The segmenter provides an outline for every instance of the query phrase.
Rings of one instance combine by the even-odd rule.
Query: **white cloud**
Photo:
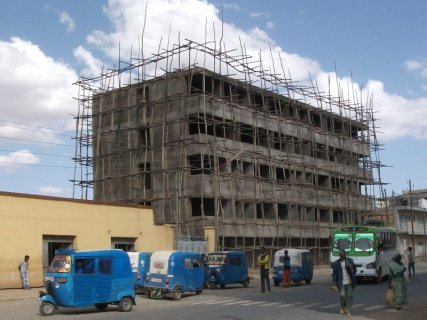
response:
[[[281,77],[289,78],[303,85],[311,85],[312,79],[322,93],[332,92],[341,95],[351,95],[345,99],[353,100],[352,90],[359,91],[361,87],[346,78],[335,79],[335,73],[323,70],[317,61],[294,53],[287,52],[279,46],[270,37],[267,32],[259,28],[244,30],[230,23],[222,23],[219,10],[212,4],[205,1],[187,0],[158,0],[154,3],[149,1],[143,44],[145,57],[157,52],[160,40],[163,39],[160,48],[166,48],[169,41],[169,49],[179,41],[183,43],[186,38],[200,43],[215,41],[218,47],[220,37],[228,50],[237,49],[234,54],[242,54],[240,49],[243,42],[245,50],[244,54],[251,56],[253,61],[259,61],[261,56],[263,69],[273,72],[273,60],[276,73],[282,73]],[[410,136],[427,139],[427,123],[423,123],[427,116],[427,99],[418,99],[410,100],[390,93],[386,91],[382,82],[368,79],[364,96],[357,98],[359,103],[367,104],[372,95],[375,115],[378,120],[380,139],[393,139],[405,136]],[[114,28],[112,33],[96,30],[87,37],[87,43],[101,50],[114,61],[117,61],[118,47],[119,42],[122,56],[130,56],[130,51],[139,52],[143,27],[143,18],[145,14],[146,1],[134,0],[110,0],[104,9]],[[421,76],[425,67],[421,60],[408,61],[405,65],[408,70],[419,71]],[[204,65],[203,58],[199,56],[199,66],[213,67],[208,64]],[[253,15],[253,17],[265,16],[261,12]],[[301,16],[306,13],[301,11]]]
[[[270,21],[269,20],[266,24],[266,28],[269,29],[273,29],[275,25],[274,22]]]
[[[66,30],[67,32],[71,32],[75,29],[75,25],[74,21],[66,12],[62,12],[61,14],[60,12],[59,21],[60,23],[66,26]]]
[[[8,75],[0,78],[0,120],[5,120],[62,130],[67,129],[74,130],[73,120],[71,114],[76,114],[77,105],[73,98],[77,96],[77,87],[72,85],[77,79],[76,73],[68,66],[45,55],[38,46],[28,41],[13,36],[9,42],[0,41],[0,74]],[[46,142],[56,143],[60,140],[49,130],[29,130],[23,126],[0,126],[0,132],[1,136],[34,140],[41,139]]]
[[[419,58],[415,59],[407,60],[404,64],[405,67],[407,71],[412,72],[419,73],[417,74],[423,78],[427,78],[427,59],[422,58]]]
[[[251,18],[263,18],[270,19],[270,15],[264,12],[251,12],[250,15]]]
[[[64,189],[59,187],[49,186],[41,186],[38,188],[40,193],[45,194],[62,194],[64,191]]]
[[[29,165],[39,164],[41,159],[27,150],[21,150],[19,151],[12,152],[7,155],[0,155],[0,170],[1,170],[7,173],[11,173],[18,170],[25,168]]]
[[[79,72],[83,75],[87,77],[92,76],[97,76],[101,73],[103,65],[103,62],[93,56],[91,52],[86,49],[82,46],[77,47],[79,48],[74,49],[73,53],[75,57],[78,61],[84,65],[84,68]]]

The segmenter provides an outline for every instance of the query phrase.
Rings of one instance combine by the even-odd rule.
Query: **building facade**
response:
[[[349,103],[345,99],[322,95],[318,91],[297,86],[290,79],[278,79],[276,75],[252,72],[250,67],[234,57],[190,42],[121,70],[80,82],[81,88],[79,122],[83,128],[76,139],[87,145],[87,153],[76,156],[84,164],[90,164],[94,178],[77,182],[92,188],[94,200],[127,202],[153,206],[155,224],[174,224],[179,237],[202,237],[206,227],[213,227],[216,233],[216,250],[242,249],[253,254],[253,260],[261,246],[273,249],[288,247],[303,247],[312,249],[317,256],[317,261],[327,260],[330,229],[343,224],[355,224],[371,218],[372,206],[369,188],[374,182],[372,153],[372,110],[365,106]],[[142,70],[152,70],[159,65],[167,70],[151,77],[145,76],[131,84],[100,88],[96,86],[101,78],[104,83],[112,83],[126,72],[137,75]],[[194,65],[180,69],[185,54],[192,55],[196,51],[215,60],[213,71]],[[173,61],[181,61],[178,69],[169,68]],[[240,68],[235,76],[226,70]]]
[[[21,287],[20,275],[17,267],[26,255],[30,255],[29,266],[30,287],[43,287],[44,274],[54,256],[56,250],[62,248],[72,248],[76,250],[89,250],[114,248],[129,251],[141,251],[170,250],[175,247],[174,225],[154,225],[152,208],[123,204],[117,204],[49,197],[0,192],[0,254],[2,258],[0,265],[0,289]]]
[[[395,225],[398,235],[398,243],[400,252],[406,255],[409,246],[413,247],[416,256],[427,256],[427,193],[427,189],[421,189],[417,190],[406,191],[399,195],[388,198],[388,210],[394,217]]]

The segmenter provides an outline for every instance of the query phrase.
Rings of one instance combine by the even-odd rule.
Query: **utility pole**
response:
[[[411,220],[412,238],[412,248],[415,256],[415,248],[414,231],[414,217],[413,213],[412,196],[412,191],[411,180],[409,180],[409,194],[410,208]]]

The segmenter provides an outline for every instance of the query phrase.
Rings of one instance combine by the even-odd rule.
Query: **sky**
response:
[[[203,42],[204,36],[215,40],[221,32],[227,49],[239,48],[242,40],[249,53],[256,55],[260,51],[268,58],[270,50],[281,56],[292,79],[304,83],[313,79],[322,87],[330,78],[337,79],[345,85],[351,80],[352,88],[361,89],[372,99],[376,120],[376,134],[381,147],[379,158],[383,166],[380,174],[387,195],[400,194],[411,186],[413,190],[427,188],[427,18],[427,1],[380,0],[343,1],[339,0],[267,0],[263,1],[247,0],[201,1],[187,0],[92,0],[0,0],[0,191],[67,197],[81,197],[80,189],[72,187],[76,173],[74,160],[78,88],[75,84],[81,76],[90,77],[98,74],[105,67],[117,68],[118,54],[125,55],[138,46],[143,33],[145,57],[156,51],[162,38],[164,48],[168,39],[190,39]]]

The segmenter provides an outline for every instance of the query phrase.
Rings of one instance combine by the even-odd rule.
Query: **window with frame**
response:
[[[99,272],[102,274],[112,274],[112,259],[110,258],[102,258],[100,259],[99,260]]]

